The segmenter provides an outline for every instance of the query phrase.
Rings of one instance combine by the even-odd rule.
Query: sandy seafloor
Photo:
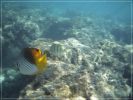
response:
[[[42,2],[38,3],[26,2],[16,3],[2,2],[2,18],[1,22],[2,24],[0,29],[1,35],[1,56],[2,56],[0,81],[1,87],[1,100],[5,98],[16,100],[73,100],[128,100],[132,99],[132,71],[133,67],[132,60],[133,51],[132,36],[131,32],[133,28],[131,23],[130,2],[117,3],[115,2],[111,3],[107,3],[107,5],[103,2],[100,3],[88,4],[92,2],[84,2],[80,5],[75,2],[71,2],[67,3],[63,2],[54,3],[50,2]],[[20,52],[24,47],[33,47],[41,49],[43,51],[47,50],[51,53],[47,56],[48,60],[47,68],[41,75],[35,76],[29,76],[23,75],[19,72],[15,66],[15,63]],[[55,47],[55,40],[60,45],[61,51],[50,51],[51,46]]]

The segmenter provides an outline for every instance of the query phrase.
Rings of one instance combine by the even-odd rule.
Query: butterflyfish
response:
[[[34,75],[39,74],[43,72],[47,66],[47,57],[45,53],[43,54],[41,50],[36,48],[24,48],[21,53],[19,59],[18,57],[17,63],[16,63],[19,70],[21,74],[28,75]]]

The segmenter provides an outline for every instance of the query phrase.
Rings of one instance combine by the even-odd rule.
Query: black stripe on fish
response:
[[[27,61],[26,60],[24,57],[24,63],[23,63],[25,68],[30,71],[32,68],[33,67],[32,64],[31,64]]]
[[[31,75],[35,73],[37,71],[35,65],[34,65],[29,62],[28,62],[23,56],[19,62],[19,67],[20,71],[22,74]]]
[[[31,50],[29,48],[25,48],[22,52],[23,55],[25,59],[29,61],[30,63],[35,64],[35,61],[32,54]]]

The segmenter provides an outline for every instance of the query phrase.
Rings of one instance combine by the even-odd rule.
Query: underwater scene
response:
[[[133,52],[133,44],[132,40],[133,38],[132,31],[133,27],[132,20],[132,0],[92,0],[88,1],[76,0],[71,1],[63,0],[58,1],[54,0],[14,0],[2,0],[0,4],[1,4],[1,22],[0,33],[1,47],[0,51],[1,57],[0,81],[1,89],[0,88],[1,100],[11,99],[14,100],[133,100],[132,93],[133,77],[133,58],[132,60]]]

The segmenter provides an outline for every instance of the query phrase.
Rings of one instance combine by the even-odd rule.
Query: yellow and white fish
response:
[[[36,48],[23,48],[25,49],[21,52],[20,56],[17,61],[16,64],[19,69],[20,73],[26,75],[35,75],[43,72],[47,66],[47,59],[46,54],[43,54],[41,50]]]

